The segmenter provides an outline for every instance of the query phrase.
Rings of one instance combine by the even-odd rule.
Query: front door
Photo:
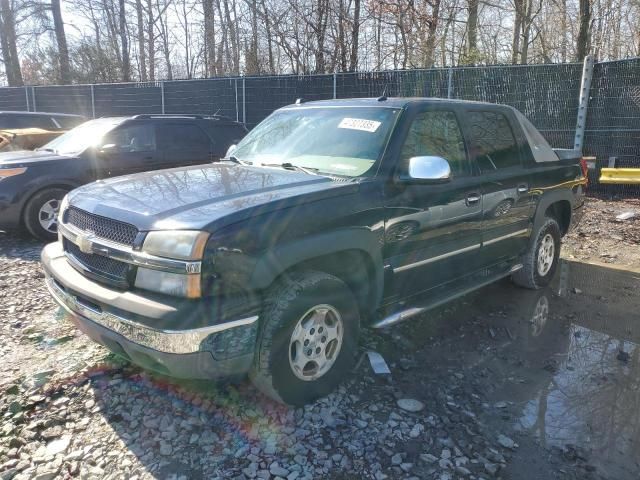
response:
[[[161,156],[156,146],[156,136],[154,127],[149,124],[128,123],[111,131],[103,138],[102,145],[98,147],[97,160],[97,170],[100,178],[110,177],[151,170],[159,166]]]
[[[452,110],[429,107],[416,113],[409,129],[398,159],[400,171],[406,169],[410,158],[416,156],[438,156],[448,160],[453,177],[447,183],[427,185],[394,182],[387,190],[385,208],[387,212],[384,253],[386,264],[393,270],[391,291],[384,292],[389,296],[400,298],[424,291],[473,272],[478,264],[478,255],[481,245],[482,200],[480,178],[473,174],[457,113]]]

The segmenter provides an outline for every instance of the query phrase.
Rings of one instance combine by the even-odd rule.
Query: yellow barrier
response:
[[[640,184],[640,168],[602,168],[599,183],[606,184]]]

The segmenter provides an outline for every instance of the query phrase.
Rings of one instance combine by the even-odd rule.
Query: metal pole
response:
[[[164,85],[164,81],[161,81],[160,83],[161,95],[161,113],[164,114],[165,114],[165,98]]]
[[[240,121],[239,120],[239,113],[238,94],[238,81],[236,77],[235,82],[235,96],[236,116],[236,122]]]
[[[30,111],[29,104],[29,93],[28,88],[26,85],[24,88],[25,91],[26,107],[27,112]]]
[[[452,92],[453,84],[452,86],[453,68],[451,67],[449,67],[448,72],[448,85],[447,98],[450,99],[452,98]]]
[[[91,97],[92,119],[93,118],[95,119],[96,112],[95,109],[95,96],[94,87],[93,83],[90,87]]]
[[[337,73],[334,72],[333,77],[333,99],[336,99],[337,97]]]
[[[32,91],[32,95],[33,111],[36,112],[37,112],[36,96],[35,91],[35,87],[33,86],[31,87]]]
[[[587,113],[590,94],[590,88],[593,74],[594,64],[594,60],[592,55],[587,55],[584,60],[580,92],[576,128],[574,142],[574,149],[582,151],[584,144],[584,136],[586,125]]]
[[[243,103],[242,101],[243,113],[243,123],[246,127],[246,107],[245,82],[245,78],[243,75],[242,82],[242,97]]]

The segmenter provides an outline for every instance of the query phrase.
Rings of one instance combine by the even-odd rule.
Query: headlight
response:
[[[27,168],[25,167],[21,167],[23,168],[0,168],[0,180],[10,177],[20,175],[26,172]]]
[[[138,267],[135,282],[135,286],[139,288],[166,294],[191,298],[197,298],[201,296],[200,280],[201,278],[200,274],[182,274],[159,271],[142,267]]]
[[[200,231],[177,230],[175,231],[155,231],[147,233],[142,249],[146,253],[163,257],[182,260],[199,260],[203,257],[204,250],[209,233]]]

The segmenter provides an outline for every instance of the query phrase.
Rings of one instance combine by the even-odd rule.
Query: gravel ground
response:
[[[623,478],[628,468],[640,468],[638,463],[621,462],[622,475],[612,476],[579,446],[547,444],[514,424],[516,405],[507,393],[499,400],[495,393],[507,383],[530,383],[541,375],[546,383],[553,374],[555,357],[535,357],[535,366],[520,353],[521,342],[531,342],[532,308],[540,303],[539,293],[519,290],[504,281],[432,312],[429,317],[383,332],[366,332],[361,359],[345,384],[330,396],[304,408],[290,409],[261,396],[247,381],[236,383],[177,382],[124,363],[79,333],[55,307],[46,290],[38,260],[41,244],[0,233],[0,465],[0,479],[105,478],[247,478],[309,479],[314,478],[433,478],[443,480],[457,478]],[[610,210],[619,207],[590,201],[590,220],[568,240],[571,255],[577,256],[598,242],[597,232],[609,231]],[[375,375],[364,352],[369,349],[383,353],[393,374]],[[559,300],[557,318],[571,318],[572,304]],[[622,241],[638,249],[638,236],[629,229]],[[607,224],[599,227],[595,217]]]

